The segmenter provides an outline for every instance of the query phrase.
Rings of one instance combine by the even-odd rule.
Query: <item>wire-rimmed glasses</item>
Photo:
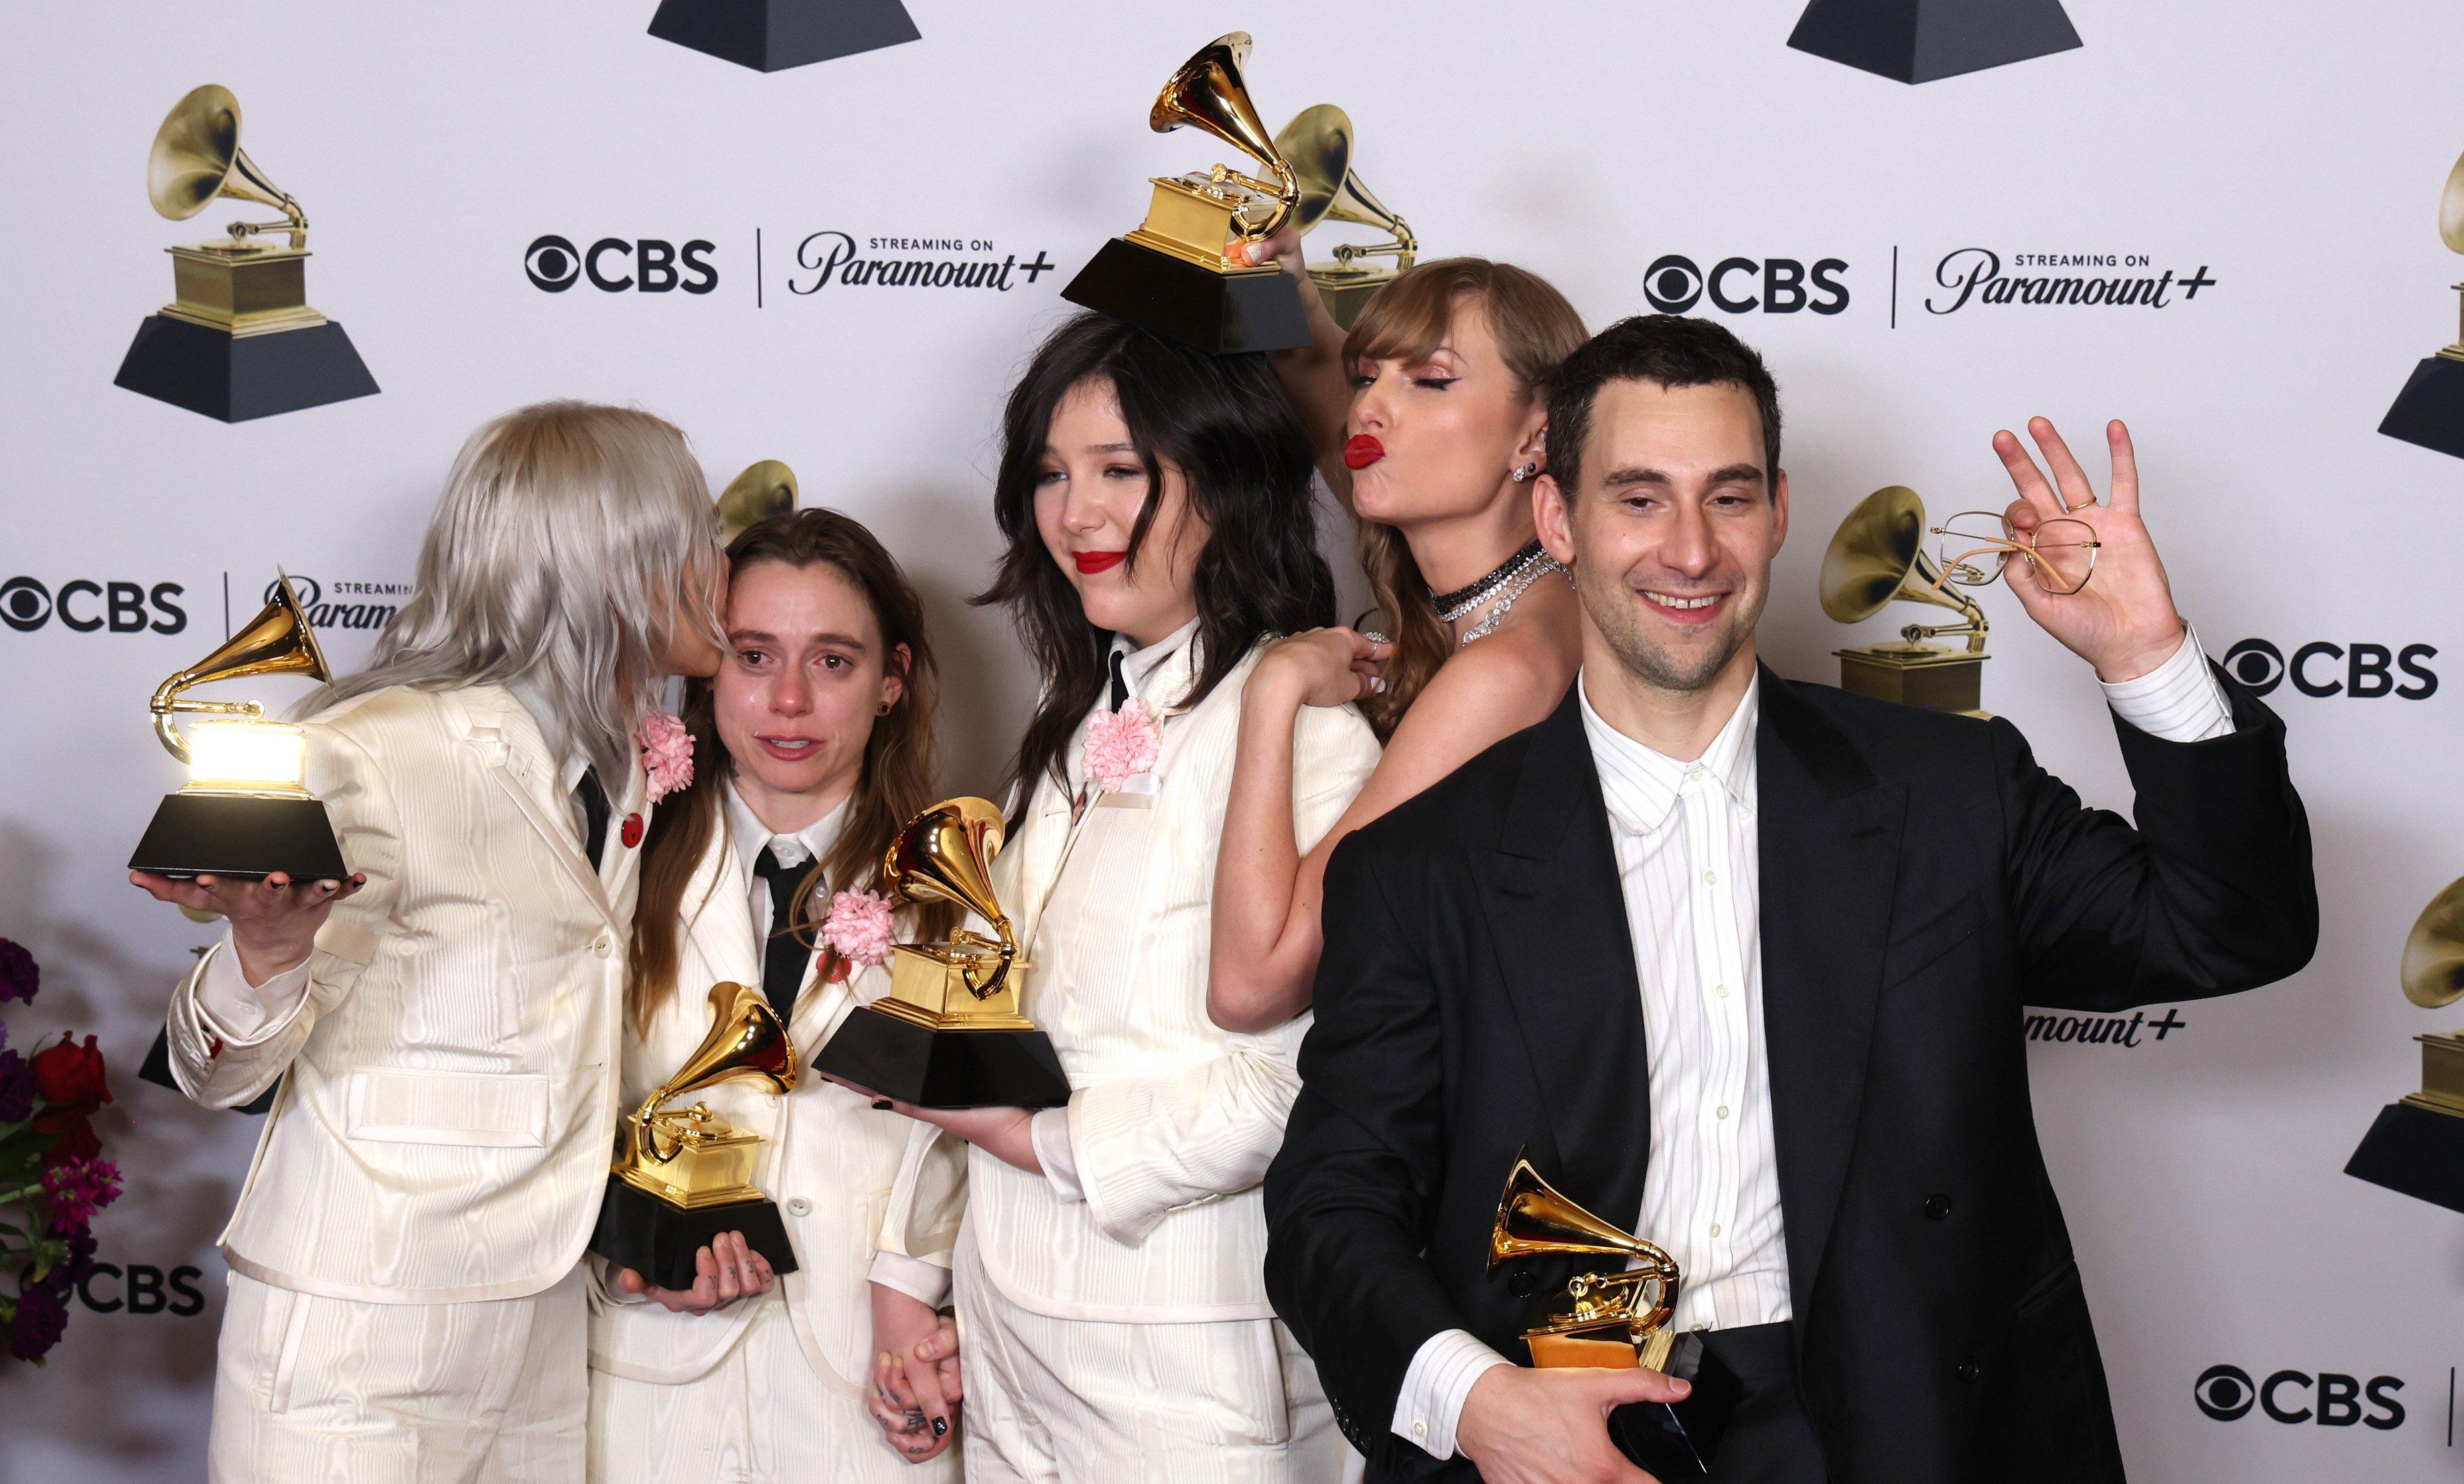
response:
[[[1980,588],[2000,578],[2009,560],[2015,556],[2029,564],[2039,587],[2048,592],[2068,596],[2082,589],[2092,576],[2100,544],[2093,526],[2078,519],[2058,517],[2044,520],[2025,537],[2014,532],[2004,515],[1987,512],[1961,512],[1930,531],[1945,539],[1938,552],[1939,574],[1931,584],[1938,590],[1946,583]]]

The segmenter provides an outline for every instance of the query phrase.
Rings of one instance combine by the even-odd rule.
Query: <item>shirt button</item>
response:
[[[1708,1229],[1708,1234],[1715,1239],[1721,1235],[1723,1229],[1722,1225],[1718,1223],[1712,1223]]]
[[[1706,884],[1717,884],[1718,877],[1716,871],[1706,869],[1704,873],[1704,879]]]
[[[1719,1105],[1715,1111],[1715,1116],[1719,1119],[1725,1120],[1729,1116],[1729,1108],[1726,1105]]]
[[[1728,987],[1723,983],[1715,986],[1715,995],[1722,998],[1727,997],[1729,993]]]
[[[1699,765],[1692,765],[1686,770],[1685,777],[1690,781],[1698,781],[1704,776],[1704,769]]]
[[[793,1214],[800,1217],[809,1214],[812,1208],[808,1199],[802,1197],[794,1197],[787,1202],[787,1209]]]
[[[1416,1438],[1425,1438],[1427,1431],[1427,1428],[1425,1422],[1416,1421],[1413,1425],[1413,1433]]]

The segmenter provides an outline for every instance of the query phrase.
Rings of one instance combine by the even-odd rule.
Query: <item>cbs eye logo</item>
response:
[[[1797,259],[1730,257],[1717,262],[1706,274],[1689,256],[1669,253],[1655,260],[1644,272],[1644,293],[1653,306],[1664,314],[1684,314],[1707,295],[1714,306],[1730,315],[1760,311],[1778,315],[1809,309],[1819,315],[1837,315],[1846,308],[1851,295],[1838,276],[1849,267],[1842,259],[1825,257],[1815,262],[1810,276],[1804,264]]]
[[[584,278],[602,292],[665,293],[679,289],[695,295],[712,293],[718,281],[717,270],[710,260],[715,245],[706,239],[692,239],[679,247],[664,239],[601,238],[583,250],[562,235],[547,234],[536,238],[525,251],[524,271],[535,287],[546,293],[561,294]]]
[[[2227,672],[2256,694],[2264,697],[2289,679],[2298,691],[2314,699],[2340,695],[2365,699],[2392,695],[2410,700],[2424,700],[2435,692],[2439,679],[2426,663],[2439,653],[2434,646],[2417,643],[2395,649],[2378,644],[2312,642],[2299,646],[2288,659],[2278,647],[2264,639],[2244,639],[2228,650],[2222,663]],[[2396,671],[2405,677],[2399,685]]]
[[[2194,1385],[2194,1401],[2206,1417],[2222,1422],[2234,1422],[2257,1408],[2276,1422],[2288,1425],[2310,1424],[2325,1427],[2348,1427],[2357,1423],[2376,1430],[2391,1430],[2403,1426],[2407,1412],[2395,1394],[2406,1385],[2401,1378],[2384,1375],[2363,1380],[2347,1374],[2323,1372],[2314,1375],[2292,1369],[2278,1370],[2258,1383],[2237,1365],[2216,1364],[2202,1372]]]

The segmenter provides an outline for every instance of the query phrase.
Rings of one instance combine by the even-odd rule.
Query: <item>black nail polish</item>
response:
[[[883,1111],[891,1111],[893,1107],[892,1101],[886,1099],[878,1099],[873,1102],[871,1105],[873,1109]]]
[[[948,1423],[946,1419],[940,1418],[934,1418],[932,1424],[933,1431],[936,1438],[945,1435],[948,1430]]]

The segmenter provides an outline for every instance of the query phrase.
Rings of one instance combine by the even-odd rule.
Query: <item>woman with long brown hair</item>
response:
[[[1382,635],[1334,627],[1295,635],[1267,649],[1246,681],[1238,757],[1216,877],[1209,1014],[1224,1029],[1258,1032],[1305,1010],[1323,941],[1319,912],[1325,865],[1337,842],[1509,734],[1545,719],[1562,699],[1579,666],[1575,598],[1562,569],[1539,548],[1530,492],[1544,465],[1547,379],[1586,338],[1579,316],[1556,290],[1529,271],[1474,257],[1434,260],[1405,272],[1369,302],[1347,336],[1328,315],[1302,268],[1297,238],[1287,231],[1249,249],[1253,262],[1276,258],[1298,279],[1316,337],[1314,345],[1278,356],[1278,366],[1310,431],[1323,476],[1354,512]],[[1386,745],[1379,766],[1335,825],[1306,854],[1292,847],[1292,719],[1306,708],[1358,703]]]
[[[877,873],[900,825],[934,800],[935,666],[918,599],[892,557],[857,520],[814,508],[762,520],[735,538],[725,621],[728,649],[715,677],[689,685],[682,716],[698,760],[692,786],[669,797],[644,843],[643,881],[628,962],[621,1106],[630,1107],[671,1075],[710,1030],[709,987],[724,980],[761,986],[803,1060],[856,1005],[887,990],[887,970],[871,965],[891,923]],[[807,1071],[783,1098],[734,1082],[696,1095],[733,1124],[762,1136],[767,1162],[759,1182],[781,1209],[799,1270],[780,1277],[733,1232],[703,1249],[692,1289],[660,1290],[630,1270],[603,1271],[591,1331],[590,1477],[601,1480],[717,1476],[732,1465],[762,1477],[914,1480],[956,1477],[955,1454],[919,1473],[906,1467],[946,1452],[956,1380],[953,1338],[935,1310],[948,1289],[946,1268],[873,1249],[910,1125]],[[946,921],[900,921],[907,935],[946,930]]]

